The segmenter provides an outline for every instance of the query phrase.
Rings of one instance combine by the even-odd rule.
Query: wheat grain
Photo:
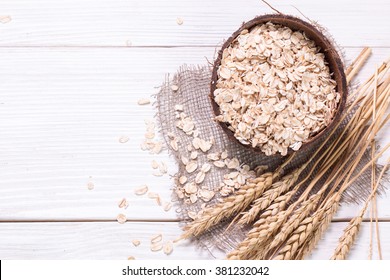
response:
[[[317,193],[311,196],[306,200],[302,202],[298,209],[295,210],[293,214],[283,225],[280,229],[278,234],[274,238],[269,246],[269,250],[276,248],[285,242],[289,235],[291,233],[300,226],[300,223],[307,217],[312,214],[312,212],[315,208],[320,200],[322,192]]]
[[[335,250],[334,254],[331,258],[331,260],[344,260],[349,252],[351,247],[353,244],[356,238],[360,228],[363,219],[361,216],[357,216],[351,220],[348,226],[344,231],[344,235],[339,239],[339,244]]]
[[[270,236],[281,222],[286,218],[285,211],[282,211],[276,215],[270,216],[260,220],[255,223],[252,228],[247,234],[245,239],[231,252],[227,255],[227,259],[232,260],[243,260],[251,258],[252,256],[260,251],[264,243]]]
[[[241,218],[238,222],[240,224],[248,224],[254,221],[257,216],[260,212],[264,210],[271,205],[275,200],[277,198],[283,193],[289,190],[294,184],[301,173],[295,172],[285,176],[279,181],[275,182],[270,189],[265,192],[261,197],[254,201],[250,208]]]
[[[312,227],[312,233],[308,234],[306,240],[301,244],[300,248],[294,257],[294,259],[303,259],[306,255],[310,253],[316,245],[331,222],[332,218],[337,211],[339,207],[339,201],[341,197],[341,194],[336,194],[333,199],[327,202],[327,207],[323,208],[322,211],[319,215],[321,215],[321,219],[314,220],[315,224]]]

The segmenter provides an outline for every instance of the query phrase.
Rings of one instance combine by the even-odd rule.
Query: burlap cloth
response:
[[[229,139],[219,125],[213,120],[214,116],[209,97],[210,92],[211,70],[211,65],[197,66],[189,66],[183,65],[173,77],[167,76],[157,96],[158,118],[161,132],[170,153],[175,159],[178,165],[178,171],[175,177],[175,185],[179,184],[177,178],[183,175],[188,177],[188,181],[195,181],[196,172],[189,174],[185,171],[185,166],[181,161],[181,156],[190,157],[190,153],[186,146],[192,143],[193,137],[186,134],[175,126],[177,121],[175,105],[180,104],[184,106],[184,112],[193,120],[201,138],[206,140],[215,139],[211,149],[206,153],[200,151],[197,159],[199,167],[206,162],[211,162],[207,159],[207,153],[228,151],[229,158],[236,157],[243,164],[247,164],[253,169],[258,166],[263,165],[267,166],[269,172],[275,169],[287,158],[277,157],[268,157],[260,153],[256,153]],[[250,226],[240,227],[236,226],[226,229],[232,219],[227,219],[222,223],[217,225],[202,235],[193,239],[199,245],[210,250],[217,248],[226,253],[232,250],[243,239]],[[366,199],[370,192],[371,184],[371,170],[368,170],[343,194],[343,203],[357,203]],[[216,204],[221,198],[218,191],[224,175],[232,171],[225,168],[217,168],[212,165],[211,172],[207,173],[206,177],[202,185],[216,192],[216,196],[206,205]],[[179,199],[173,190],[173,199],[176,203],[178,215],[183,225],[191,221],[188,215],[188,211],[198,212],[204,202],[200,199],[194,203],[185,203],[183,199]],[[301,166],[313,153],[314,147],[304,153],[298,153],[294,159],[285,169],[285,174],[297,167]],[[170,139],[168,133],[172,133],[178,138],[178,151],[173,150],[169,145]],[[356,173],[370,160],[370,151],[366,151],[366,155],[357,168]],[[306,176],[311,167],[310,164],[300,177]],[[176,85],[180,88],[176,91],[171,90],[171,85]],[[349,122],[347,117],[342,124],[341,129]],[[324,182],[318,183],[318,187]]]

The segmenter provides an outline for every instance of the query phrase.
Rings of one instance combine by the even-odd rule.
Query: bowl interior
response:
[[[320,49],[321,52],[325,54],[325,59],[328,64],[332,78],[336,81],[336,89],[340,94],[340,101],[336,109],[333,119],[329,125],[319,132],[311,137],[307,142],[304,142],[298,152],[308,149],[317,143],[322,136],[332,131],[335,125],[340,118],[345,106],[345,102],[347,97],[347,84],[342,61],[339,55],[330,41],[313,25],[295,17],[291,16],[276,14],[266,15],[257,17],[245,23],[236,31],[232,35],[222,46],[215,61],[213,66],[212,77],[210,87],[210,96],[211,102],[215,115],[220,115],[219,105],[215,102],[213,94],[216,88],[216,83],[218,79],[217,71],[221,63],[223,50],[228,47],[237,36],[245,29],[251,30],[255,26],[270,22],[288,27],[294,31],[303,31],[309,39],[313,40]],[[233,132],[229,129],[227,124],[219,122],[222,128],[229,137],[238,143],[257,152],[262,152],[258,147],[254,148],[248,145],[243,144],[235,137]],[[293,150],[289,148],[288,154],[292,154]]]

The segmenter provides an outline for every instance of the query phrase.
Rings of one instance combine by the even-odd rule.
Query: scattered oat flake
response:
[[[191,194],[189,200],[190,198],[190,202],[192,203],[195,203],[198,199],[198,198],[197,194]]]
[[[163,246],[161,243],[153,243],[152,245],[151,243],[150,249],[151,247],[151,251],[156,252],[162,250]]]
[[[194,160],[197,158],[198,154],[198,152],[197,151],[193,151],[192,153],[191,151],[190,158]]]
[[[148,197],[152,199],[155,199],[160,196],[156,193],[154,192],[149,192],[148,195]]]
[[[225,151],[221,153],[221,159],[223,159],[223,160],[227,158],[228,154],[227,151]]]
[[[190,173],[194,172],[197,168],[198,167],[198,163],[195,161],[190,161],[186,166],[186,170],[189,174]]]
[[[200,171],[197,175],[196,174],[195,183],[200,184],[204,181],[205,177],[205,173],[202,171]]]
[[[125,143],[129,141],[129,137],[127,136],[122,136],[119,138],[119,142],[121,143]]]
[[[155,198],[155,200],[158,206],[161,206],[162,204],[162,202],[160,196],[159,196]]]
[[[158,162],[156,160],[152,160],[151,165],[153,169],[157,169],[159,166]]]
[[[194,220],[196,219],[197,215],[197,213],[192,211],[188,211],[187,213],[190,218]]]
[[[179,16],[176,20],[176,22],[178,25],[182,25],[184,22],[182,18],[180,17]]]
[[[199,192],[200,197],[203,201],[207,202],[211,200],[214,196],[216,194],[212,191],[205,189],[201,189]]]
[[[172,205],[173,204],[169,202],[165,202],[164,204],[163,202],[163,210],[167,212],[168,211],[171,209]]]
[[[172,253],[173,249],[173,245],[171,241],[166,242],[163,246],[163,251],[166,255],[170,255]]]
[[[219,161],[221,160],[217,161],[213,162],[213,163],[216,167],[223,168],[225,165],[224,161]]]
[[[149,99],[145,98],[142,98],[138,100],[138,105],[146,105],[151,103]]]
[[[141,241],[137,239],[133,239],[132,242],[132,244],[136,247],[140,245],[141,243]]]
[[[176,91],[180,88],[178,86],[174,84],[174,85],[171,86],[171,89],[172,91]],[[182,110],[181,109],[181,111],[182,111]]]
[[[178,145],[177,140],[171,140],[169,143],[171,147],[174,151],[178,151]]]
[[[240,163],[238,159],[237,158],[233,158],[232,161],[231,159],[227,165],[228,168],[231,169],[235,169],[239,167]]]
[[[122,208],[126,209],[128,206],[129,205],[127,200],[125,199],[127,198],[123,198],[118,204],[118,207],[121,208]]]
[[[205,141],[207,140],[200,139],[200,144],[199,142],[200,146],[199,144],[200,149],[204,152],[206,152],[211,149],[212,143],[209,141]]]
[[[145,133],[145,138],[148,139],[153,139],[155,137],[155,133],[153,132],[149,132]]]
[[[197,186],[194,182],[189,182],[191,183],[187,183],[184,187],[185,192],[188,194],[194,194],[198,191],[198,187]]]
[[[150,238],[152,244],[153,243],[157,243],[162,241],[162,234],[158,234],[154,235]]]
[[[167,165],[163,162],[161,162],[159,166],[159,169],[162,174],[166,174],[168,170],[167,169]]]
[[[218,153],[210,153],[208,154],[207,155],[207,159],[214,161],[219,160],[220,157]]]
[[[2,15],[4,16],[0,16],[0,22],[4,24],[5,24],[11,21],[12,20],[11,16],[7,15]]]
[[[119,214],[117,217],[117,219],[118,223],[123,224],[127,221],[127,219],[125,215],[123,214]]]
[[[205,173],[209,172],[211,168],[211,165],[207,163],[204,163],[201,168],[201,171]]]
[[[153,175],[157,177],[162,177],[163,175],[164,174],[159,171],[155,171],[157,172],[153,172]]]
[[[130,256],[126,259],[131,260],[135,260],[135,257],[134,256]]]
[[[134,191],[136,195],[143,195],[148,191],[148,187],[147,185],[143,185],[135,189],[135,191]]]
[[[93,190],[94,188],[94,184],[92,182],[88,182],[87,185],[88,190]]]

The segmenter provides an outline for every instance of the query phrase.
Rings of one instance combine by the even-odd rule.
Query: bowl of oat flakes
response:
[[[215,117],[229,137],[247,147],[270,156],[284,156],[298,150],[302,151],[319,143],[333,128],[343,111],[347,94],[347,85],[342,61],[334,46],[315,26],[300,19],[290,16],[277,14],[260,16],[242,25],[223,45],[214,63],[210,91],[210,95]]]

